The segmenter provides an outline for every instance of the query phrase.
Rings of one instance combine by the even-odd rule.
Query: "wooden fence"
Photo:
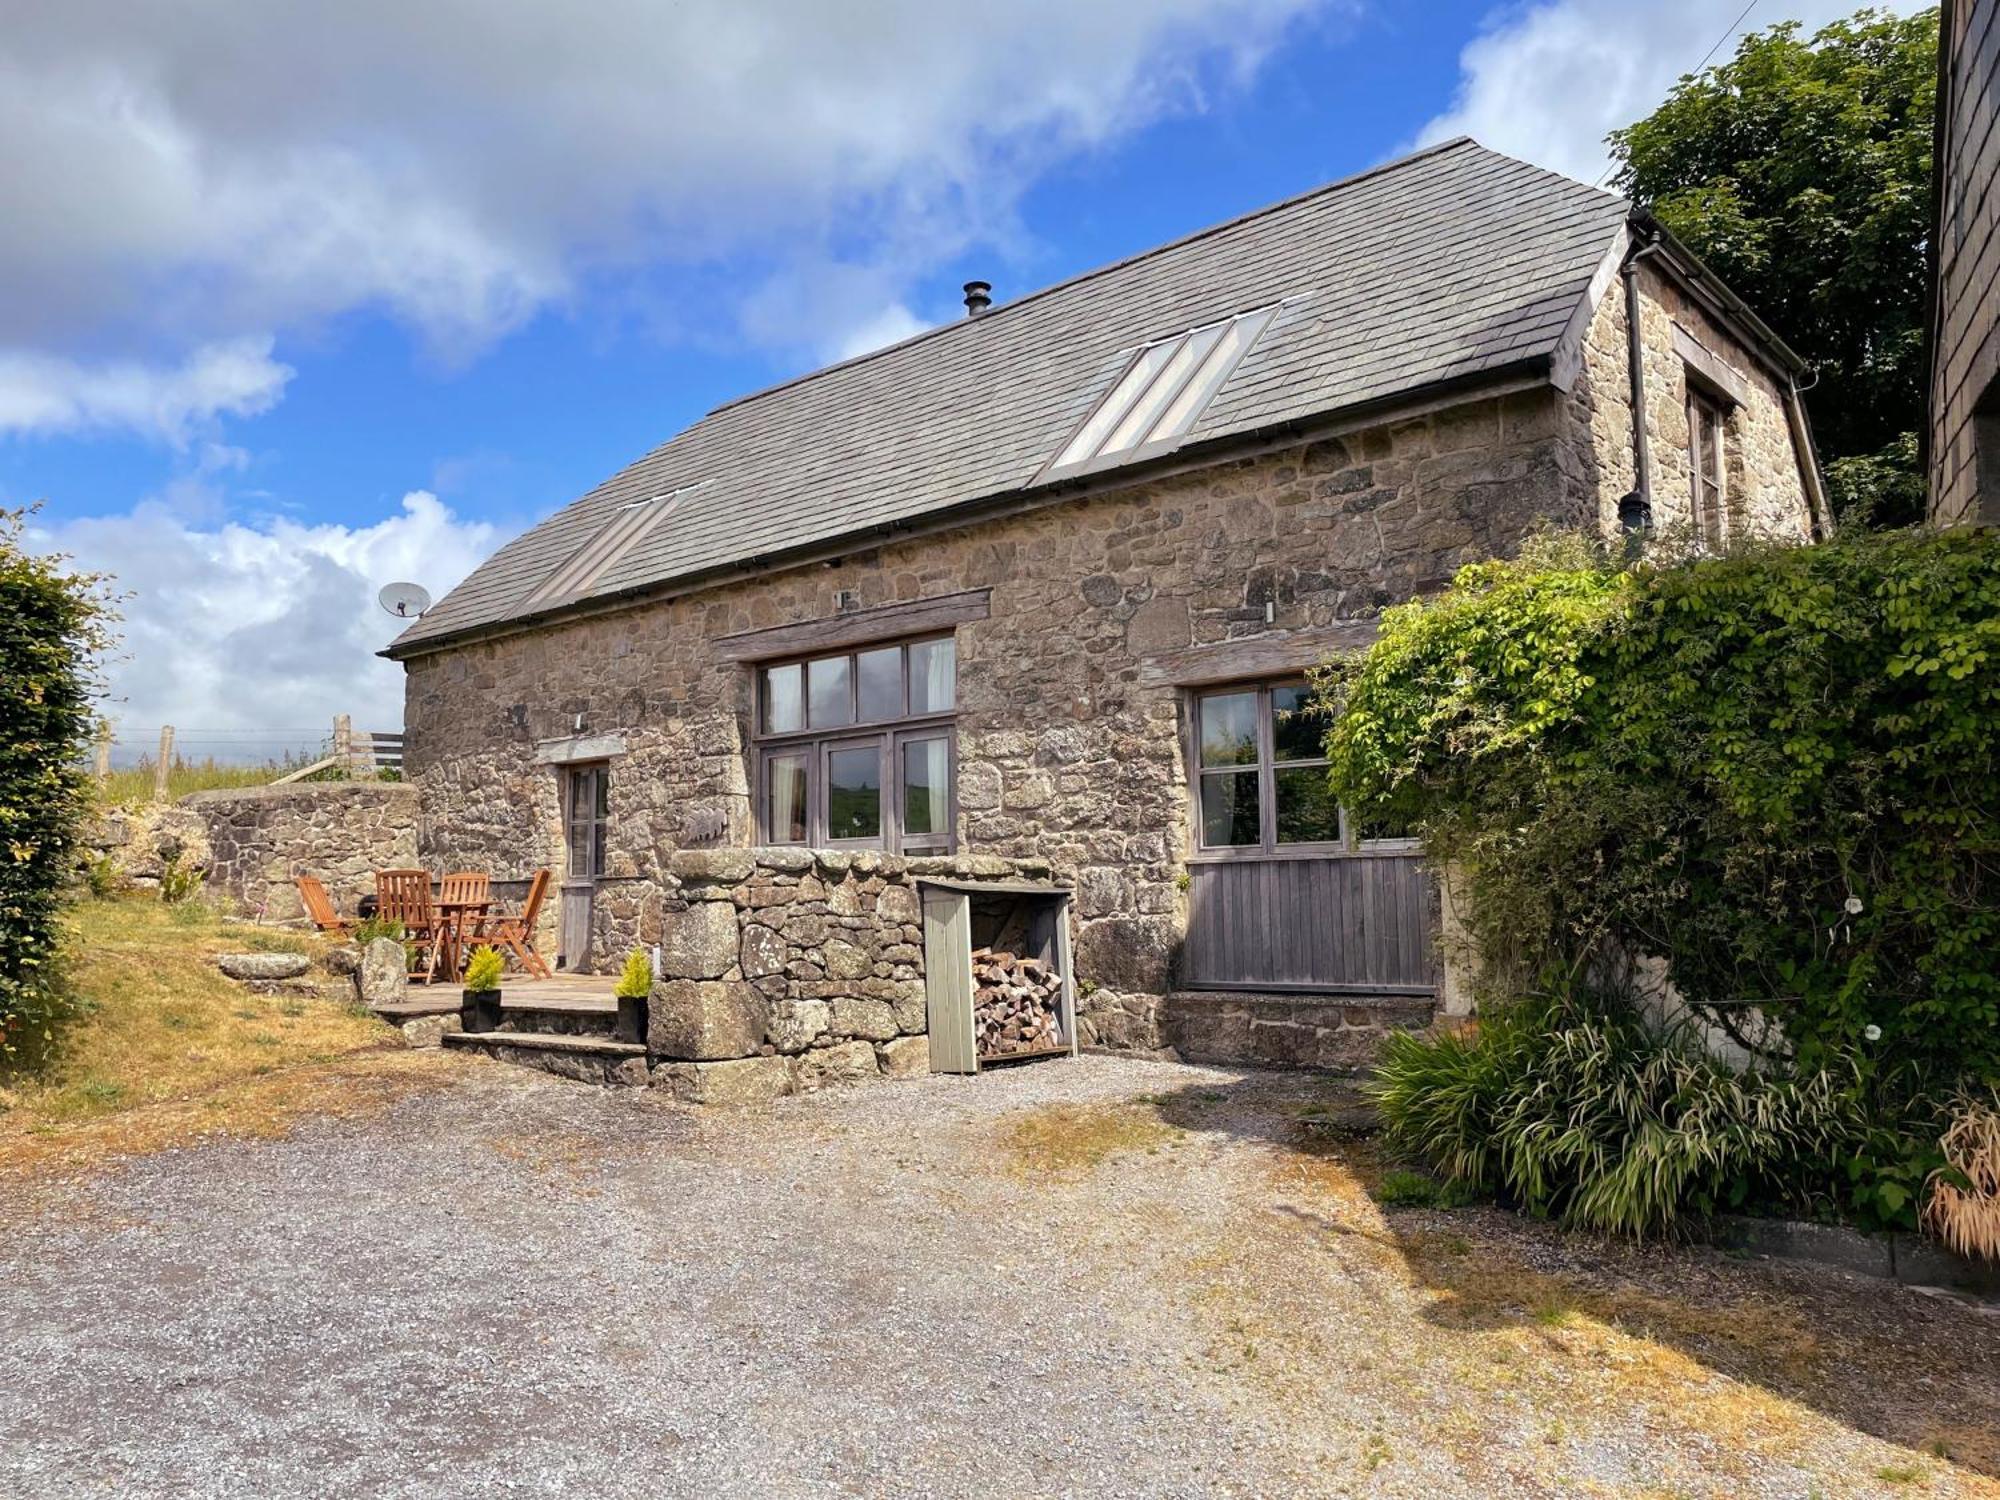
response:
[[[402,770],[405,736],[400,732],[355,730],[350,715],[336,715],[326,755],[275,778],[268,784],[277,785],[297,782],[320,772],[337,769],[349,776],[363,777]],[[175,727],[167,724],[160,729],[159,745],[154,767],[153,800],[167,800],[175,749]],[[113,734],[108,721],[100,729],[94,748],[93,771],[100,784],[110,777]]]

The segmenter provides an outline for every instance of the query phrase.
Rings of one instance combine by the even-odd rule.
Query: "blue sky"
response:
[[[0,505],[42,501],[36,539],[121,578],[128,625],[108,710],[134,746],[172,720],[196,752],[244,753],[298,742],[338,710],[385,728],[400,721],[399,671],[370,655],[395,628],[371,603],[380,583],[411,576],[440,593],[497,544],[730,397],[959,313],[959,283],[982,276],[1002,300],[1460,132],[1587,180],[1603,170],[1602,131],[1640,115],[1729,30],[1741,0],[1650,6],[1603,0],[1408,5],[1349,0],[1102,0],[987,8],[975,24],[913,2],[746,7],[619,0],[560,14],[528,0],[355,0],[304,26],[281,23],[254,0],[220,0],[192,24],[113,22],[3,0],[21,12],[0,29],[0,175],[14,228],[0,227]],[[1826,19],[1847,7],[1767,2],[1746,23]]]

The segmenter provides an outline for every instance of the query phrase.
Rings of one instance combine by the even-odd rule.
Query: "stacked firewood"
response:
[[[1053,1048],[1063,1043],[1060,1026],[1061,976],[1039,960],[983,947],[971,954],[975,990],[974,1022],[977,1051],[984,1058]]]

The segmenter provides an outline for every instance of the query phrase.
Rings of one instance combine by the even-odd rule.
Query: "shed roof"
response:
[[[1238,437],[1549,359],[1629,212],[1624,200],[1458,138],[862,356],[727,403],[499,550],[399,637],[386,654],[409,656],[459,637],[566,612],[583,604],[673,587],[917,522],[981,501],[1058,486],[1066,479],[1043,472],[1147,344],[1243,311],[1276,306],[1275,314],[1174,447]],[[672,510],[571,595],[543,587],[627,507],[679,492]]]

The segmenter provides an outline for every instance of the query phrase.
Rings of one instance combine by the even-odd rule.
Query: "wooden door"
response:
[[[575,766],[566,770],[564,792],[566,863],[560,896],[558,967],[577,973],[592,972],[592,939],[595,891],[603,871],[608,820],[608,765]]]
[[[922,911],[930,1071],[967,1074],[978,1072],[973,1013],[973,983],[970,958],[970,901],[964,893],[942,889],[922,888]]]
[[[1418,852],[1384,853],[1207,862],[1190,866],[1189,919],[1183,959],[1183,981],[1189,988],[1435,994],[1439,981],[1436,947],[1437,889]]]

